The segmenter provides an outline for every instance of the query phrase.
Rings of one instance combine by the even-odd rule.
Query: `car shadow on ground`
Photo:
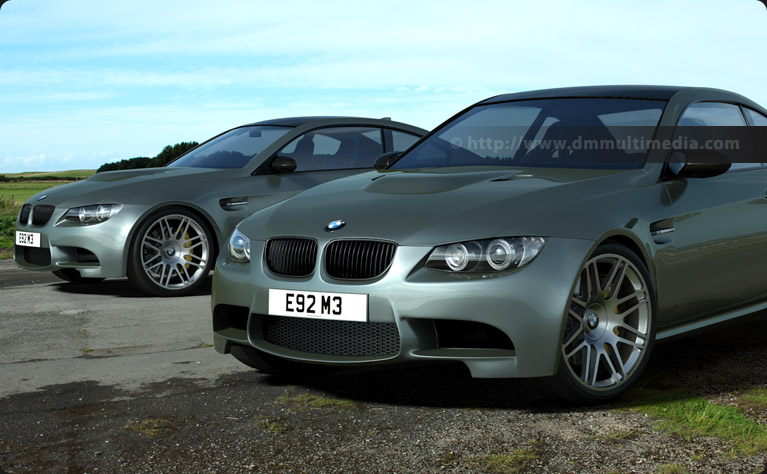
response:
[[[575,406],[560,399],[543,379],[471,379],[467,369],[460,364],[447,364],[392,367],[376,370],[342,370],[335,373],[315,377],[301,378],[278,376],[266,376],[261,380],[272,385],[295,385],[324,392],[331,396],[362,402],[437,408],[518,409],[534,412],[553,412],[579,410],[603,410],[605,406]],[[628,393],[607,406],[619,408],[633,408],[652,402],[660,393],[665,403],[693,398],[724,399],[729,394],[743,392],[754,387],[764,387],[767,382],[767,344],[762,336],[767,333],[767,313],[759,313],[750,317],[678,340],[657,345],[644,373]]]
[[[53,285],[57,291],[70,294],[95,295],[109,295],[124,298],[152,298],[153,296],[145,293],[136,288],[128,279],[109,279],[95,283],[72,283],[64,282]],[[181,297],[200,296],[210,296],[212,282],[211,278],[207,278],[197,289],[188,295]]]

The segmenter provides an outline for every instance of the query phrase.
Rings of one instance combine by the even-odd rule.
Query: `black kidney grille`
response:
[[[262,329],[265,340],[274,345],[298,351],[314,354],[357,357],[394,356],[400,352],[400,341],[397,326],[393,323],[371,323],[274,316],[264,316]]]
[[[266,248],[266,262],[269,269],[274,273],[279,275],[300,277],[310,275],[314,270],[317,254],[317,242],[311,239],[293,238],[276,238],[268,241]]]
[[[341,279],[371,279],[379,277],[387,271],[393,260],[397,247],[395,243],[390,242],[366,240],[340,240],[329,243],[325,250],[325,270],[331,277]]]
[[[38,205],[33,208],[32,214],[32,224],[36,226],[42,226],[46,225],[52,216],[55,209],[55,206],[45,205]]]
[[[19,223],[22,225],[27,225],[30,212],[31,212],[31,205],[27,204],[24,204],[20,212],[19,217]]]

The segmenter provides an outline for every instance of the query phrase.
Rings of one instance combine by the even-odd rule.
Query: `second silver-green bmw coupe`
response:
[[[767,171],[765,155],[731,155],[728,141],[704,138],[720,126],[740,137],[767,124],[767,110],[740,95],[716,89],[648,86],[617,86],[558,89],[503,95],[480,102],[453,117],[401,155],[381,158],[382,169],[321,185],[241,221],[218,260],[214,277],[212,305],[215,348],[265,372],[291,372],[325,366],[370,365],[412,361],[461,361],[475,377],[548,377],[561,395],[579,402],[607,401],[626,391],[643,371],[655,341],[767,308]]]
[[[235,128],[205,142],[166,167],[99,173],[87,180],[55,187],[31,197],[23,206],[16,222],[15,263],[28,270],[49,271],[66,280],[79,282],[126,276],[144,292],[162,296],[180,296],[194,291],[210,272],[219,249],[238,222],[252,213],[322,183],[371,169],[377,157],[383,153],[406,149],[427,132],[423,129],[387,119],[343,117],[295,117],[263,121]]]

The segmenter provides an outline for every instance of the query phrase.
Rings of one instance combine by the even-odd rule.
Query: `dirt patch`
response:
[[[706,436],[689,438],[658,428],[658,420],[636,409],[641,401],[628,400],[598,408],[574,408],[561,403],[533,380],[470,380],[461,366],[440,366],[375,372],[347,373],[316,379],[283,379],[250,372],[221,376],[213,388],[185,379],[174,379],[129,393],[92,382],[49,387],[39,392],[7,397],[0,406],[0,467],[10,473],[43,472],[211,472],[339,473],[344,472],[443,473],[514,473],[519,472],[578,473],[758,473],[764,469],[764,453],[742,454],[725,440]],[[704,338],[659,347],[642,388],[662,389],[670,378],[692,386],[696,396],[723,397],[734,387],[707,382],[736,369],[747,375],[737,380],[737,387],[766,382],[764,372],[746,360],[767,359],[767,345],[747,345],[743,354],[726,343],[715,361],[701,361],[702,351],[718,344],[714,338]],[[762,405],[752,402],[748,409],[761,413]],[[767,324],[761,322],[746,331],[767,329]]]

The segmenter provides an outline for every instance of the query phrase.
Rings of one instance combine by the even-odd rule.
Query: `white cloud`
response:
[[[320,114],[390,116],[430,128],[473,102],[502,92],[584,84],[649,83],[714,86],[734,90],[767,105],[767,94],[760,79],[767,74],[760,47],[767,43],[767,12],[759,2],[683,1],[616,2],[612,0],[516,2],[501,1],[389,2],[374,5],[348,1],[271,3],[242,0],[183,0],[112,2],[97,0],[14,0],[3,5],[0,20],[0,173],[13,162],[66,166],[67,155],[99,160],[103,154],[117,159],[157,153],[164,145],[191,139],[201,140],[239,123],[282,116]]]

